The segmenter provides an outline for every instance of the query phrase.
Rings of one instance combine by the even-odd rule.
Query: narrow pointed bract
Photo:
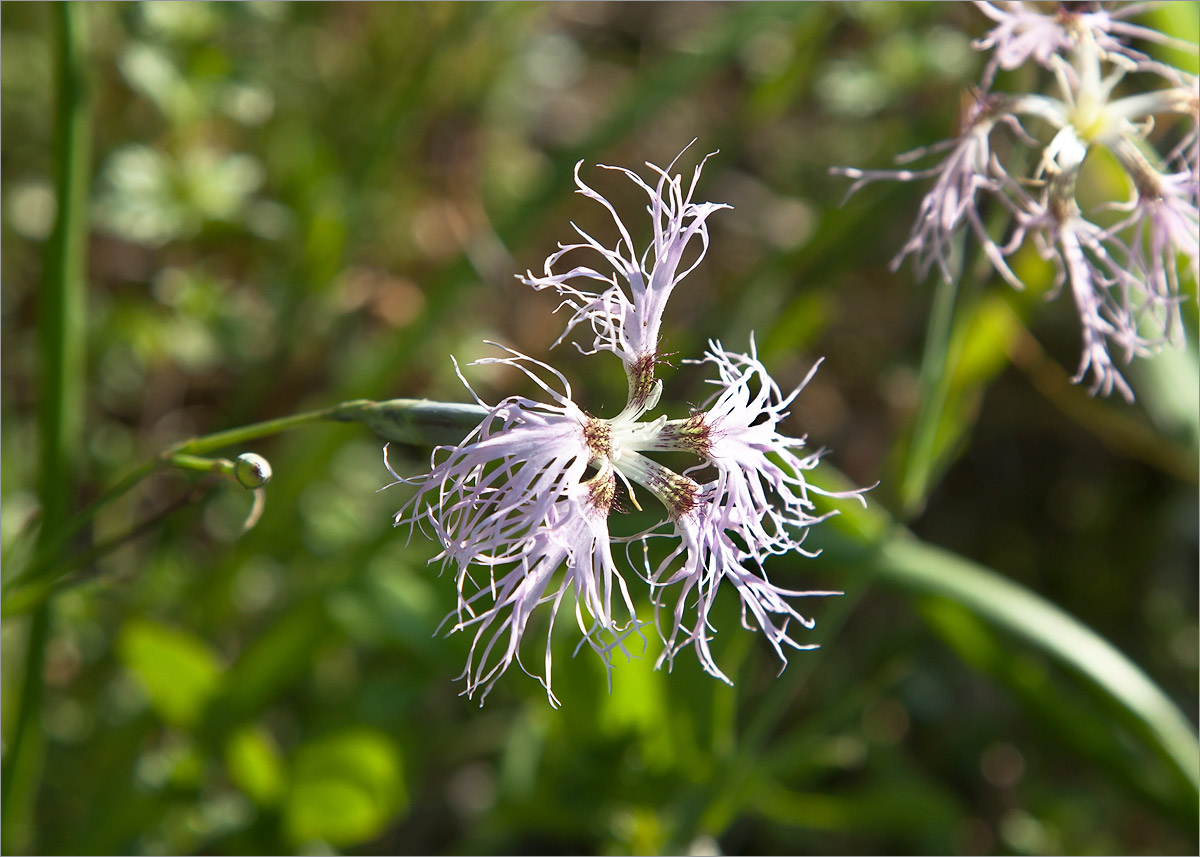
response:
[[[572,609],[583,641],[610,665],[613,652],[636,656],[629,641],[644,639],[637,601],[628,583],[643,579],[664,647],[659,664],[671,666],[679,650],[692,645],[704,670],[728,682],[709,649],[711,609],[719,590],[732,588],[742,602],[744,625],[759,628],[785,664],[788,650],[814,647],[795,638],[795,629],[813,626],[789,601],[797,596],[834,594],[785,588],[769,581],[765,565],[772,556],[799,551],[807,529],[835,512],[816,512],[812,495],[862,498],[862,491],[834,495],[815,488],[804,477],[818,462],[819,453],[803,452],[806,441],[779,433],[798,389],[785,397],[751,347],[749,355],[725,350],[716,340],[699,362],[714,367],[716,392],[706,408],[679,419],[653,415],[664,387],[658,377],[662,316],[668,299],[704,257],[709,244],[708,217],[728,204],[694,201],[703,161],[685,186],[682,176],[651,165],[653,184],[629,170],[615,168],[648,195],[652,237],[647,247],[638,249],[613,205],[575,174],[579,192],[607,209],[621,238],[610,248],[577,229],[584,242],[560,246],[546,261],[544,275],[518,277],[530,287],[557,291],[571,312],[563,336],[583,331],[578,347],[585,356],[608,352],[620,358],[629,382],[626,404],[613,418],[599,418],[580,408],[565,377],[549,365],[504,347],[502,356],[475,361],[514,367],[542,390],[549,402],[514,396],[489,407],[486,418],[459,444],[435,449],[427,474],[396,480],[417,490],[395,517],[395,524],[421,529],[442,544],[433,561],[454,568],[459,606],[445,621],[451,631],[470,631],[475,635],[463,675],[465,694],[483,699],[513,662],[539,679],[554,706],[550,633],[560,607]],[[624,500],[640,510],[640,497],[661,505],[662,523],[635,537],[648,547],[664,537],[678,540],[654,569],[632,565],[629,538],[613,539],[608,524]],[[522,641],[536,607],[549,604],[543,663],[535,668],[522,660]],[[696,467],[679,474],[655,459],[656,452],[689,452]],[[596,253],[596,268],[580,264],[555,274],[566,255]]]

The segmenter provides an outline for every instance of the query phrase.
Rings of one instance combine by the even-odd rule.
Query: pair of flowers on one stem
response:
[[[639,619],[628,572],[648,582],[654,618],[664,645],[659,664],[671,665],[679,651],[692,646],[706,672],[728,682],[710,650],[712,608],[719,589],[730,584],[741,598],[744,625],[751,617],[785,663],[787,649],[813,648],[792,638],[793,625],[813,626],[787,599],[827,593],[793,591],[770,581],[764,565],[770,556],[801,550],[807,528],[828,516],[814,512],[812,494],[861,498],[861,492],[831,493],[809,484],[804,474],[816,466],[821,453],[805,451],[805,441],[779,432],[798,389],[785,395],[757,357],[752,340],[749,353],[734,352],[711,340],[701,361],[715,370],[716,393],[706,408],[679,419],[650,416],[660,402],[661,320],[670,294],[707,253],[709,216],[728,205],[692,201],[703,162],[685,187],[682,176],[654,166],[654,185],[629,170],[619,170],[646,193],[654,237],[642,254],[611,204],[576,175],[577,191],[608,209],[620,238],[611,248],[578,229],[582,242],[564,245],[546,260],[544,274],[520,277],[529,287],[557,291],[571,315],[563,335],[582,333],[577,345],[584,354],[612,353],[622,361],[628,382],[627,404],[608,420],[586,412],[575,401],[566,378],[547,364],[511,350],[475,363],[508,365],[523,372],[546,396],[545,402],[514,395],[489,408],[486,417],[458,446],[436,449],[428,474],[399,481],[417,485],[417,493],[396,516],[396,523],[427,527],[442,545],[437,560],[454,567],[459,598],[451,630],[475,630],[465,673],[466,694],[484,696],[513,662],[521,663],[520,646],[534,609],[550,603],[549,635],[560,607],[570,607],[586,643],[610,664],[614,650],[631,654],[625,642],[649,623]],[[609,520],[626,501],[639,509],[644,490],[665,509],[663,523],[629,540],[612,537]],[[659,536],[679,539],[665,557],[653,565],[646,549],[640,564],[630,560],[630,544]],[[654,453],[691,453],[697,465],[679,474],[656,460]],[[565,257],[590,250],[603,262],[599,269],[580,264],[556,274]],[[556,705],[551,683],[551,644],[547,638],[544,670],[537,676]]]
[[[837,168],[833,172],[855,179],[850,192],[879,179],[911,180],[934,178],[908,239],[892,263],[894,268],[910,255],[922,277],[935,265],[947,282],[955,278],[957,240],[965,232],[974,236],[997,272],[1016,288],[1024,287],[1007,260],[1029,240],[1056,269],[1053,294],[1068,285],[1082,325],[1082,354],[1074,382],[1091,378],[1090,392],[1107,395],[1116,390],[1132,402],[1133,391],[1117,366],[1116,350],[1124,363],[1182,341],[1178,257],[1183,257],[1193,282],[1199,265],[1197,78],[1158,62],[1129,44],[1130,39],[1171,44],[1197,50],[1125,19],[1146,9],[1140,2],[1110,12],[1094,3],[1060,3],[1046,13],[1030,3],[975,3],[995,25],[974,47],[992,52],[978,89],[974,91],[958,137],[900,158],[910,162],[932,152],[949,152],[941,163],[927,169],[875,170]],[[1077,200],[1083,166],[1101,149],[1110,152],[1129,178],[1129,196],[1102,207],[1114,212],[1103,226],[1087,218]],[[1052,73],[1057,93],[1004,93],[991,88],[998,70],[1012,71],[1031,62]],[[993,237],[982,209],[988,199],[998,203],[1010,224],[1007,237]],[[1159,153],[1152,144],[1177,119],[1184,130]],[[1003,127],[1013,140],[1003,160],[994,146],[996,132]],[[1153,87],[1120,94],[1133,76]],[[1028,132],[1028,122],[1048,129],[1044,144]],[[1031,160],[1033,170],[1027,175],[1016,165]]]

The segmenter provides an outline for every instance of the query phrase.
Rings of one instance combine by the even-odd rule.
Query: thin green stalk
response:
[[[180,453],[176,453],[168,457],[169,466],[179,469],[205,473],[233,475],[235,464],[227,459],[214,459]]]
[[[176,455],[201,456],[222,448],[239,445],[301,426],[327,420],[350,420],[354,414],[375,403],[365,400],[354,400],[321,409],[264,421],[211,434],[181,442],[170,447],[161,454],[159,458],[166,459]]]
[[[203,457],[215,451],[321,421],[356,422],[366,426],[387,441],[425,446],[457,442],[488,413],[479,405],[433,402],[425,400],[395,399],[382,401],[353,400],[320,409],[226,430],[174,444],[137,468],[74,518],[52,531],[45,527],[34,560],[24,569],[3,582],[3,616],[22,615],[39,608],[58,591],[57,583],[66,575],[101,558],[112,549],[147,531],[147,521],[140,522],[123,534],[85,550],[68,555],[67,548],[72,538],[84,529],[100,509],[140,483],[148,475],[165,467],[231,476],[234,472],[233,461]],[[163,515],[157,513],[152,520],[158,521]]]
[[[3,590],[6,595],[11,588],[42,576],[55,565],[71,541],[88,526],[100,510],[134,488],[145,478],[156,471],[168,466],[209,471],[213,469],[211,461],[192,468],[200,455],[225,447],[276,434],[289,429],[323,420],[350,420],[351,414],[375,403],[362,400],[356,400],[317,410],[261,422],[183,441],[168,448],[128,473],[101,496],[75,515],[54,533],[41,529],[46,536],[40,539],[33,559],[22,571],[3,580]]]
[[[200,482],[185,494],[117,536],[61,559],[52,578],[40,579],[24,584],[5,594],[0,615],[5,618],[30,612],[68,587],[83,582],[92,576],[83,570],[93,568],[98,560],[125,544],[151,531],[174,512],[198,502],[221,481],[218,476]]]
[[[1104,638],[1039,595],[993,571],[960,556],[917,539],[907,530],[896,525],[879,532],[878,525],[884,520],[878,509],[862,510],[850,507],[819,535],[823,552],[818,563],[853,569],[873,581],[918,595],[946,598],[996,628],[1013,636],[1089,681],[1110,699],[1149,749],[1168,766],[1174,784],[1163,787],[1164,800],[1174,806],[1189,806],[1194,810],[1200,797],[1200,748],[1195,727],[1173,701],[1146,673]],[[875,531],[879,536],[863,538],[862,533]]]
[[[1022,586],[952,553],[922,542],[904,531],[880,545],[874,570],[880,580],[919,593],[943,596],[963,606],[976,615],[1017,636],[1096,683],[1139,723],[1150,745],[1175,771],[1181,784],[1189,790],[1192,807],[1200,794],[1200,750],[1195,729],[1178,707],[1137,665],[1088,627]]]
[[[957,359],[950,351],[955,316],[955,305],[960,277],[950,278],[938,277],[919,374],[920,390],[920,405],[913,428],[900,487],[900,503],[906,515],[914,515],[919,512],[928,493],[937,454],[936,440],[949,391],[950,369]]]
[[[180,456],[202,456],[222,448],[234,446],[304,425],[322,421],[355,422],[365,425],[386,440],[401,443],[428,446],[457,442],[486,415],[487,409],[477,405],[439,402],[413,399],[396,399],[377,401],[358,399],[337,404],[326,408],[278,418],[219,432],[182,442],[168,448],[159,457],[165,461]]]
[[[1069,375],[1058,362],[1049,357],[1035,338],[1022,323],[1021,333],[1011,342],[1008,355],[1011,363],[1027,375],[1031,383],[1045,399],[1066,416],[1084,428],[1115,453],[1136,458],[1162,471],[1180,482],[1196,482],[1198,462],[1194,449],[1154,429],[1142,416],[1114,408],[1090,395],[1079,386],[1071,383]],[[1159,394],[1158,399],[1182,398],[1177,392]],[[1166,362],[1170,354],[1155,356],[1154,365]],[[1180,385],[1176,391],[1184,391],[1189,388]]]
[[[33,813],[44,748],[44,736],[40,721],[43,686],[42,678],[50,625],[50,612],[46,604],[32,614],[26,640],[26,648],[16,720],[4,759],[2,791],[0,795],[0,836],[4,853],[29,853],[35,830]]]
[[[52,533],[43,525],[44,539],[40,540],[35,557],[27,567],[4,581],[3,590],[6,602],[12,590],[46,575],[60,565],[69,542],[85,528],[102,508],[134,488],[150,474],[165,467],[212,472],[224,472],[229,469],[212,460],[200,458],[204,453],[268,436],[299,426],[330,419],[348,419],[347,415],[372,403],[361,401],[353,401],[318,410],[261,422],[192,439],[173,445],[137,467],[96,500]]]
[[[38,542],[33,558],[19,572],[6,576],[0,589],[6,599],[11,588],[43,574],[55,565],[62,556],[71,540],[81,533],[100,510],[126,493],[161,466],[161,462],[156,459],[144,463],[129,473],[97,499],[75,515],[59,529],[57,534],[50,534],[42,539],[40,529]]]
[[[962,324],[977,307],[982,288],[992,276],[991,264],[978,241],[973,242],[972,261],[967,263],[968,234],[959,237],[958,251],[951,263],[951,277],[938,277],[920,369],[918,410],[910,438],[899,489],[900,510],[905,520],[910,520],[922,511],[935,480],[946,466],[948,457],[943,437],[954,377],[961,361],[965,342],[961,338]],[[998,230],[1008,214],[1003,208],[997,208],[990,218],[991,233]]]
[[[50,7],[55,31],[57,85],[55,139],[57,213],[55,227],[46,246],[45,279],[39,311],[40,381],[39,417],[41,526],[39,543],[54,540],[65,521],[78,466],[84,408],[84,287],[91,135],[86,64],[85,12],[78,3],[66,3]],[[42,665],[52,622],[48,604],[34,612],[26,644],[26,655],[13,733],[9,737],[0,786],[0,842],[7,853],[24,850],[33,844],[33,819],[44,737],[41,728]]]
[[[769,756],[769,746],[779,727],[801,693],[810,677],[819,666],[823,648],[791,659],[785,671],[756,702],[752,711],[746,712],[746,724],[736,739],[736,748],[723,759],[719,776],[713,778],[712,789],[696,791],[682,806],[673,847],[683,849],[701,833],[718,834],[724,830],[742,807],[740,802],[751,780],[762,768]],[[834,639],[870,587],[869,579],[848,589],[843,597],[829,600],[817,626],[823,641]]]

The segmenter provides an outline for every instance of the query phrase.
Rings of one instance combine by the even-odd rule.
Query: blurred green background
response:
[[[414,3],[163,3],[86,5],[83,14],[91,121],[82,433],[69,498],[75,512],[141,461],[184,438],[362,397],[467,400],[451,364],[489,355],[486,338],[543,358],[565,318],[513,278],[571,237],[568,220],[609,237],[602,210],[573,193],[573,163],[646,235],[639,190],[591,164],[666,164],[691,140],[682,171],[714,149],[697,196],[735,206],[712,217],[710,255],[676,293],[664,322],[668,350],[697,357],[710,336],[744,349],[753,330],[761,356],[784,387],[798,383],[818,356],[826,362],[794,406],[790,430],[831,451],[828,460],[915,533],[1034,591],[1101,635],[1148,673],[1194,724],[1197,716],[1196,283],[1187,283],[1187,347],[1130,368],[1138,404],[1092,399],[1065,381],[1078,360],[1079,327],[1069,300],[1041,301],[1050,275],[1031,252],[1017,261],[1032,287],[1021,296],[988,277],[965,280],[953,339],[959,351],[933,453],[914,466],[908,438],[922,406],[921,360],[934,288],[886,265],[904,241],[925,186],[877,184],[841,205],[848,182],[828,174],[833,165],[875,166],[953,133],[960,97],[984,64],[969,44],[988,23],[970,4]],[[1045,651],[984,622],[964,601],[882,581],[835,538],[822,561],[779,557],[773,579],[848,595],[806,603],[821,650],[796,653],[784,673],[760,636],[741,630],[732,593],[720,602],[714,652],[737,686],[718,684],[683,656],[672,674],[652,670],[657,644],[607,679],[564,615],[555,644],[557,712],[536,682],[511,669],[482,707],[456,694],[469,639],[434,634],[454,602],[453,579],[426,565],[433,543],[390,526],[406,489],[387,489],[380,440],[359,426],[315,425],[246,446],[270,459],[275,473],[258,526],[239,536],[251,499],[234,485],[165,470],[103,508],[71,552],[155,523],[74,572],[49,605],[32,769],[6,778],[5,851],[51,853],[1197,853],[1196,804],[1112,701]],[[5,575],[28,561],[38,526],[39,298],[54,215],[55,10],[41,3],[2,5],[2,529]],[[585,407],[608,416],[624,401],[617,361],[581,358],[569,345],[551,353]],[[3,620],[3,728],[7,766],[31,636],[29,616],[16,609]],[[675,361],[663,401],[674,417],[705,398],[702,371]],[[1195,40],[1196,3],[1155,9],[1143,21]],[[520,388],[516,374],[483,367],[468,375],[489,402]],[[417,473],[428,450],[392,450],[396,468]],[[1163,58],[1195,71],[1195,57],[1163,50]],[[998,87],[1032,84],[1019,70]]]

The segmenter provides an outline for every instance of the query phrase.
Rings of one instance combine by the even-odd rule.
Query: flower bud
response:
[[[272,476],[272,469],[266,458],[254,453],[242,453],[236,457],[234,475],[239,484],[248,489],[260,488],[269,482]]]

